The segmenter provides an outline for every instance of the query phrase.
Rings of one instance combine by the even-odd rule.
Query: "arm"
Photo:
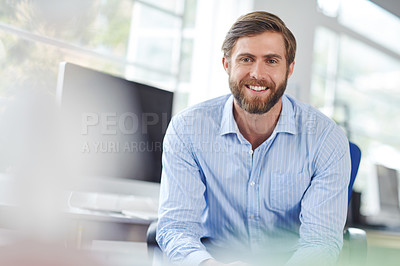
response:
[[[197,265],[203,261],[212,258],[200,240],[204,233],[202,225],[202,216],[206,209],[206,205],[204,194],[206,187],[199,167],[195,160],[189,140],[190,135],[185,124],[185,120],[181,117],[172,120],[168,129],[164,140],[163,167],[160,196],[159,221],[157,231],[157,242],[170,261],[190,265]]]
[[[350,175],[350,158],[348,141],[342,132],[338,127],[334,127],[319,143],[317,152],[313,160],[313,164],[315,171],[310,186],[304,195],[301,203],[300,222],[301,220],[299,247],[290,260],[287,265],[327,265],[336,263],[337,258],[342,247],[343,241],[343,229],[346,221],[348,196],[347,192]]]

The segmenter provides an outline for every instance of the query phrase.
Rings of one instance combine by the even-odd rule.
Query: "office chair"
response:
[[[351,159],[351,171],[348,194],[348,202],[350,203],[352,192],[352,190],[357,174],[361,158],[361,151],[359,147],[355,144],[351,142],[349,142],[350,153]]]
[[[342,261],[344,265],[364,265],[366,260],[367,252],[367,243],[366,232],[360,228],[349,227],[345,228],[343,237],[344,241],[343,247],[341,252],[339,261]],[[356,178],[361,158],[361,150],[355,143],[349,142],[350,153],[351,161],[351,171],[350,180],[348,188],[348,203],[350,203],[354,182]]]
[[[359,265],[364,265],[367,253],[367,245],[366,232],[361,229],[350,227],[345,228],[343,237],[344,243],[340,256],[339,260],[339,264],[356,266]],[[350,153],[351,161],[351,171],[350,180],[348,188],[348,203],[350,203],[354,182],[357,175],[358,170],[361,158],[361,150],[355,143],[349,142]],[[156,235],[157,221],[152,222],[147,231],[146,241],[147,243],[148,253],[151,258],[153,258],[155,254],[162,256],[162,253],[160,249],[156,240]]]

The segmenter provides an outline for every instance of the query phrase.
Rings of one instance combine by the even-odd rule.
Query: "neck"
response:
[[[234,106],[233,111],[235,120],[238,126],[239,130],[246,140],[250,142],[253,150],[254,150],[270,137],[279,119],[280,114],[282,107],[282,97],[267,113],[261,114],[251,114],[244,110],[237,104],[236,99],[234,102]]]

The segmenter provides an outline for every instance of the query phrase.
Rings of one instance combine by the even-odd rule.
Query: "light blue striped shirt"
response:
[[[251,145],[239,131],[233,115],[233,96],[227,95],[190,107],[172,118],[164,140],[163,167],[160,198],[159,221],[157,231],[157,240],[162,250],[171,261],[195,266],[207,258],[242,260],[253,263],[270,261],[278,264],[283,263],[298,265],[312,258],[317,262],[333,262],[339,254],[343,240],[343,232],[347,211],[347,188],[350,176],[350,166],[349,143],[343,132],[335,123],[311,106],[301,103],[286,94],[282,99],[282,110],[277,124],[271,136],[253,151]],[[208,237],[213,248],[206,249],[199,239]]]

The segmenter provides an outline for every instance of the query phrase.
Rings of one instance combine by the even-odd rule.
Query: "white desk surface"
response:
[[[90,249],[95,258],[99,259],[99,261],[107,266],[132,266],[139,265],[144,266],[152,264],[151,259],[148,255],[146,243],[140,242],[118,241],[106,241],[94,240]]]

